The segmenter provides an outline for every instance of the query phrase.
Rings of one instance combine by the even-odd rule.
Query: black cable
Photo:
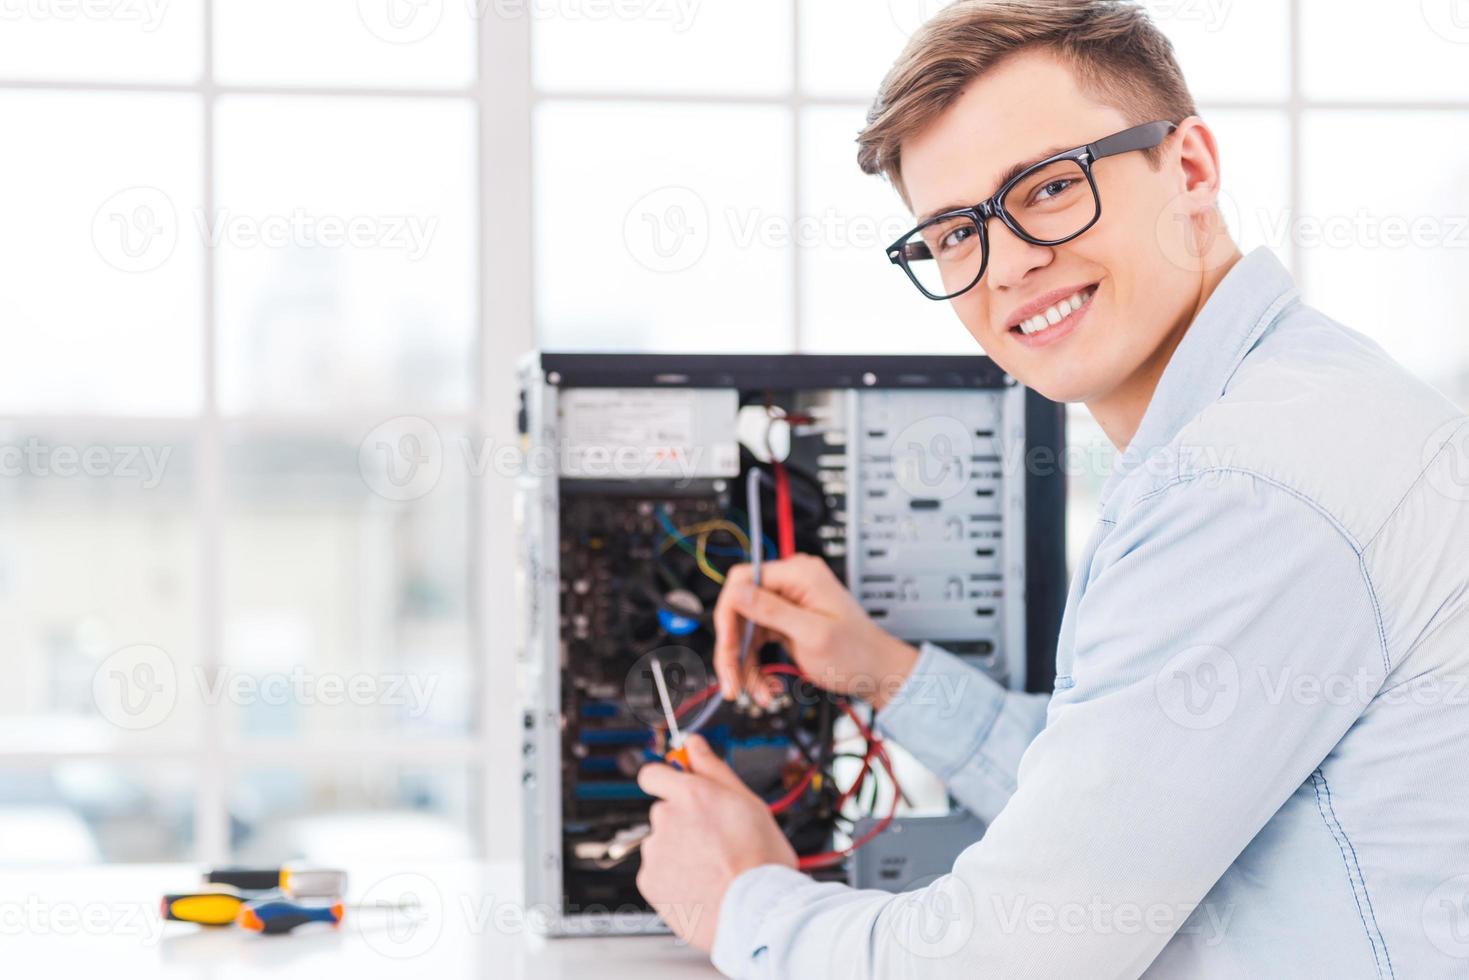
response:
[[[810,499],[815,500],[815,507],[807,509],[815,512],[817,525],[829,523],[832,517],[831,509],[825,492],[818,478],[787,460],[784,464],[788,474],[798,482],[806,484]],[[791,494],[793,511],[798,508],[800,496],[793,485]]]
[[[800,729],[792,728],[792,740],[806,761],[809,766],[816,768],[818,772],[825,772],[826,770],[820,766],[819,760],[812,753],[810,749],[802,740],[800,736]]]
[[[876,816],[878,798],[877,783],[877,765],[873,764],[870,768],[866,781],[867,785],[862,788],[864,792],[870,790],[870,798],[867,805],[867,816],[871,818]]]
[[[819,723],[819,730],[822,734],[823,740],[822,750],[824,757],[821,764],[823,771],[831,771],[832,754],[835,750],[832,714],[832,704],[829,697],[823,697],[821,704]]]

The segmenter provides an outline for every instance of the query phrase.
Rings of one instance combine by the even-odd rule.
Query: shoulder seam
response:
[[[1426,478],[1428,472],[1461,431],[1469,424],[1469,415],[1460,420],[1460,424],[1453,429],[1415,476],[1378,527],[1363,544],[1362,551],[1368,549],[1397,514],[1414,491]]]
[[[1323,517],[1339,534],[1356,555],[1360,555],[1362,548],[1346,526],[1332,513],[1307,494],[1277,479],[1247,467],[1216,465],[1172,476],[1168,481],[1153,488],[1136,498],[1130,509],[1135,508],[1174,487],[1213,474],[1245,476],[1270,486],[1300,501]]]
[[[1393,669],[1379,600],[1366,563],[1364,550],[1345,526],[1337,517],[1308,495],[1274,478],[1247,468],[1220,465],[1177,475],[1137,498],[1127,510],[1132,510],[1173,488],[1211,474],[1243,476],[1272,487],[1304,504],[1329,524],[1349,547],[1356,559],[1371,606],[1381,654],[1385,677]]]

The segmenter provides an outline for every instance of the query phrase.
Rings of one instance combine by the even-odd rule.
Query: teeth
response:
[[[1020,330],[1027,335],[1035,333],[1057,324],[1063,319],[1081,308],[1089,300],[1093,290],[1089,287],[1059,302],[1046,310],[1019,323]]]

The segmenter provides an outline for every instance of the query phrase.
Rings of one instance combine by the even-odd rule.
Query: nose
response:
[[[1054,257],[1054,248],[1032,244],[1019,238],[1000,219],[996,218],[991,221],[989,228],[989,263],[985,275],[991,289],[1000,290],[1020,286],[1027,275],[1050,264]]]

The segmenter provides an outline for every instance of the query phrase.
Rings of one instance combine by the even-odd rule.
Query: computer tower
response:
[[[1064,587],[1063,409],[1026,390],[983,356],[805,355],[660,355],[532,352],[519,368],[523,460],[516,496],[519,685],[524,708],[522,785],[525,897],[539,928],[554,935],[664,931],[636,890],[636,835],[650,802],[636,787],[635,770],[661,748],[662,713],[649,672],[649,658],[658,658],[680,710],[710,719],[703,732],[753,789],[785,803],[778,818],[799,854],[826,854],[816,876],[848,881],[854,864],[841,856],[859,818],[828,776],[836,725],[861,707],[792,681],[778,712],[713,702],[710,615],[724,570],[759,547],[768,560],[791,549],[821,556],[880,625],[908,642],[937,641],[1012,689],[1049,690]],[[768,671],[792,673],[774,644],[759,653]],[[910,840],[921,819],[903,819]]]

